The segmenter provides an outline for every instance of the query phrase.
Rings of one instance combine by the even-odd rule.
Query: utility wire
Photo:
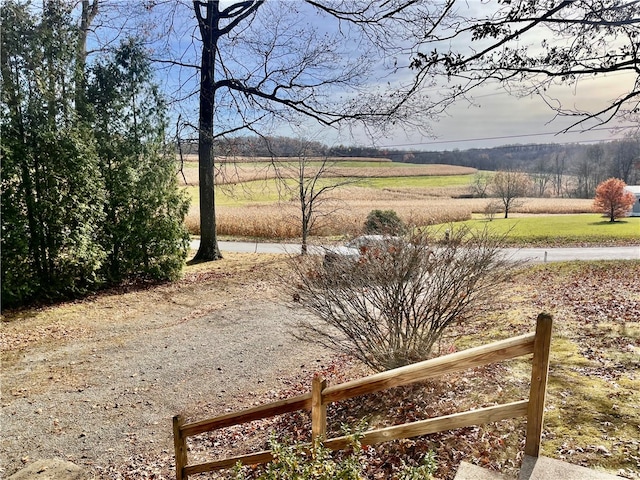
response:
[[[448,140],[437,140],[414,143],[387,145],[380,148],[387,148],[408,147],[415,146],[432,145],[454,143],[473,142],[491,140],[496,140],[542,136],[556,135],[558,132],[547,132],[545,133],[539,133],[519,134],[499,136],[483,137]],[[590,131],[611,130],[611,127],[596,127],[588,130]],[[599,140],[590,139],[582,141],[568,142],[566,143],[575,143],[594,142]],[[622,128],[629,128],[627,127],[619,127]]]

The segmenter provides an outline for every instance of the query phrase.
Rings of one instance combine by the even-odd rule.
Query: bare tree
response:
[[[487,172],[477,172],[472,178],[471,182],[469,186],[471,193],[472,197],[482,198],[486,198],[488,190],[491,180],[491,174]]]
[[[529,173],[530,180],[533,188],[534,195],[540,197],[546,197],[549,193],[549,188],[553,180],[553,167],[549,156],[546,155],[539,158],[533,168]]]
[[[534,192],[535,196],[540,197],[545,197],[547,194],[548,187],[552,179],[552,172],[543,169],[534,173],[529,174],[530,182],[534,188]]]
[[[640,160],[640,137],[629,135],[625,138],[609,145],[612,158],[611,173],[613,177],[622,179],[626,184],[633,184],[638,173],[634,167]]]
[[[590,145],[584,153],[574,160],[573,171],[577,183],[576,188],[576,195],[580,198],[590,198],[594,196],[597,185],[606,178],[605,150],[601,144]]]
[[[554,153],[551,160],[552,183],[555,196],[560,197],[564,195],[565,185],[566,160],[567,156],[566,151]]]
[[[490,199],[488,203],[485,206],[483,211],[486,219],[492,221],[496,216],[502,209],[502,205],[500,201],[495,199]]]
[[[192,5],[199,29],[192,35],[191,56],[184,49],[165,62],[184,68],[197,68],[200,74],[197,84],[185,79],[175,99],[189,98],[195,91],[199,92],[199,121],[195,127],[198,136],[201,242],[194,261],[206,261],[220,258],[216,235],[214,183],[214,139],[247,131],[266,134],[279,122],[299,124],[309,121],[332,127],[360,122],[372,135],[400,121],[419,130],[429,129],[426,120],[434,112],[418,93],[420,87],[435,82],[430,78],[405,75],[411,53],[416,51],[418,36],[431,16],[432,3],[424,0],[402,0],[390,3],[351,1],[266,2],[262,0],[239,0],[224,4],[217,0],[193,0]],[[157,2],[156,8],[172,8],[170,18],[182,18],[185,5]],[[169,30],[178,31],[174,22]],[[192,59],[200,57],[199,65]]]
[[[525,173],[516,171],[499,171],[492,177],[491,184],[491,189],[492,195],[500,199],[504,208],[504,219],[508,218],[508,214],[512,209],[521,204],[521,198],[526,196],[530,183],[528,176]]]
[[[314,158],[307,157],[303,148],[296,159],[274,159],[273,165],[281,192],[281,197],[295,199],[299,204],[301,243],[301,251],[304,256],[308,250],[308,240],[315,226],[324,219],[328,219],[338,207],[330,194],[336,189],[357,182],[353,178],[338,176],[334,170],[337,161],[328,157]]]
[[[92,24],[99,11],[99,4],[98,0],[82,0],[78,29],[77,52],[77,62],[75,84],[76,93],[75,94],[75,106],[77,111],[81,114],[86,102],[85,98],[86,84],[85,73],[86,69],[87,47],[87,42]]]
[[[406,240],[392,238],[383,244],[385,248],[371,248],[363,251],[357,261],[350,257],[336,258],[326,267],[319,256],[292,258],[293,272],[290,286],[294,297],[304,308],[316,314],[325,323],[304,322],[299,326],[303,338],[321,342],[333,349],[348,352],[375,370],[386,370],[428,358],[433,347],[453,322],[470,322],[475,310],[491,303],[516,264],[507,260],[499,247],[502,239],[491,236],[485,231],[475,234],[464,228],[453,232],[445,245],[434,247],[434,240],[426,234]]]

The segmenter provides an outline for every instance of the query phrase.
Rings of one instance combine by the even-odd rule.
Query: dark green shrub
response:
[[[364,229],[367,234],[398,235],[403,234],[406,228],[403,221],[399,217],[395,211],[391,210],[372,210],[367,216]]]
[[[106,194],[104,209],[106,220],[101,231],[100,242],[106,256],[101,273],[110,284],[138,278],[160,280],[176,278],[181,271],[187,254],[189,237],[183,223],[188,207],[188,200],[177,184],[174,154],[165,144],[165,105],[153,80],[151,64],[147,53],[138,40],[130,39],[123,42],[113,55],[96,62],[90,70],[87,98],[91,107],[91,117]]]
[[[0,88],[0,130],[2,229],[0,250],[2,258],[1,296],[3,309],[33,301],[72,297],[97,288],[102,283],[98,273],[105,255],[97,243],[100,227],[104,222],[102,206],[104,196],[94,139],[90,130],[74,113],[73,95],[68,94],[74,91],[74,59],[76,52],[77,29],[62,2],[49,2],[39,15],[25,2],[4,2],[0,12],[3,27],[0,37],[0,49],[3,53]]]

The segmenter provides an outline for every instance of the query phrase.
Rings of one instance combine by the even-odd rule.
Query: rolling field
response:
[[[393,163],[379,159],[348,159],[336,161],[318,183],[319,188],[339,182],[347,184],[329,192],[324,198],[311,235],[318,237],[338,239],[361,234],[366,215],[372,210],[394,210],[404,222],[411,225],[426,226],[468,221],[473,229],[488,224],[499,233],[509,231],[509,240],[515,243],[546,243],[550,244],[609,243],[614,239],[628,243],[640,238],[640,219],[628,218],[611,225],[591,212],[592,199],[557,198],[526,198],[510,213],[511,219],[503,220],[499,212],[490,223],[483,213],[492,199],[470,198],[469,186],[477,169],[447,165],[417,165]],[[296,161],[279,162],[277,171],[270,158],[236,163],[223,163],[217,176],[216,205],[218,232],[221,236],[239,238],[257,238],[272,240],[294,240],[300,237],[300,207],[297,198],[297,182],[293,180],[299,171]],[[196,162],[189,161],[184,163],[183,174],[178,177],[193,200],[186,224],[193,235],[199,234],[199,206]],[[321,162],[310,161],[305,168],[305,178],[311,178],[316,174]],[[279,175],[289,180],[277,181]]]
[[[426,165],[395,163],[378,159],[369,159],[365,158],[360,161],[353,159],[344,159],[336,161],[325,167],[324,178],[359,179],[386,179],[396,178],[395,182],[402,178],[444,177],[454,177],[472,175],[478,171],[474,168],[439,164]],[[280,160],[272,161],[265,160],[261,161],[246,161],[238,163],[224,162],[216,165],[216,183],[220,185],[243,183],[257,181],[262,184],[278,177],[297,178],[299,169],[299,163],[288,159],[284,161]],[[189,186],[198,186],[198,163],[191,161],[185,161],[179,176],[181,184]],[[322,164],[321,160],[315,161],[311,160],[305,163],[305,177],[309,178],[317,173]],[[425,186],[448,184],[460,184],[460,181],[442,179],[437,181],[432,178],[430,181],[418,180],[418,187],[422,181]]]

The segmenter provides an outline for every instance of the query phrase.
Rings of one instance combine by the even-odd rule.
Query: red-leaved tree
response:
[[[598,185],[596,189],[596,193],[593,206],[594,211],[601,213],[609,217],[610,222],[614,222],[617,218],[627,216],[635,201],[635,195],[628,191],[623,190],[626,185],[624,181],[616,178],[609,178]]]

